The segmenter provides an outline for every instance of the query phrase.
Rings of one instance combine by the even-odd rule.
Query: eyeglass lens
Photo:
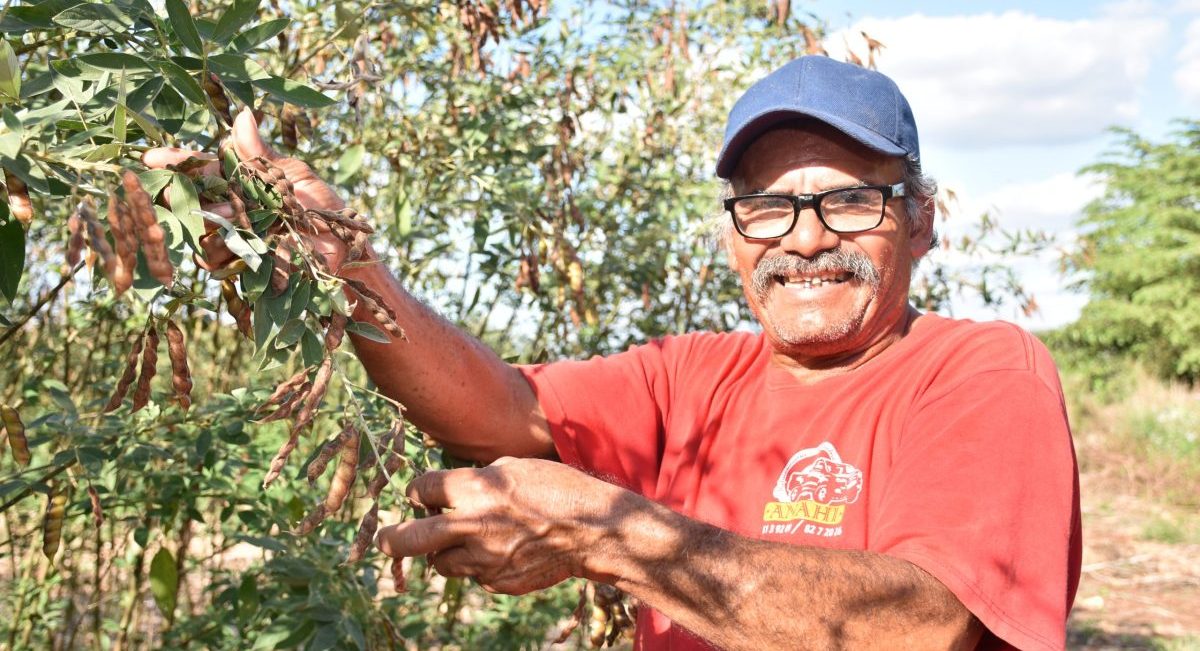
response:
[[[883,192],[873,188],[849,188],[821,196],[819,200],[819,211],[827,227],[837,232],[852,232],[868,230],[878,226],[883,214],[884,204]],[[740,231],[747,237],[758,238],[770,238],[781,237],[790,230],[797,215],[792,201],[785,197],[751,197],[740,198],[734,203],[733,213]]]

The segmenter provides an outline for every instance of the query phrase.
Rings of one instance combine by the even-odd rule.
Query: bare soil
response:
[[[1178,651],[1200,648],[1200,516],[1196,508],[1175,504],[1156,493],[1153,477],[1139,476],[1128,457],[1104,449],[1098,443],[1084,439],[1077,442],[1081,465],[1081,494],[1084,541],[1082,578],[1069,624],[1068,647],[1074,649],[1144,649]]]

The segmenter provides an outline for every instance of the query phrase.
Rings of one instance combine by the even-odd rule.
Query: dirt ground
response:
[[[1170,506],[1146,493],[1145,478],[1137,477],[1117,459],[1108,458],[1103,451],[1090,448],[1085,441],[1078,444],[1081,463],[1081,490],[1084,543],[1082,575],[1068,634],[1069,649],[1145,649],[1171,651],[1200,650],[1200,515],[1196,509]]]

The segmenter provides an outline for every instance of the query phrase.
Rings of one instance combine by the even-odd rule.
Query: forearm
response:
[[[973,648],[982,630],[976,620],[939,581],[906,561],[874,553],[795,546],[745,538],[684,517],[668,509],[627,492],[620,499],[612,523],[604,527],[584,569],[589,578],[612,584],[665,614],[671,620],[723,649],[797,648]]]
[[[459,330],[402,288],[384,264],[372,264],[344,269],[344,276],[363,282],[379,294],[396,313],[396,320],[407,337],[384,344],[352,334],[350,338],[370,378],[382,392],[406,406],[406,418],[443,444],[454,455],[487,463],[500,456],[548,456],[554,451],[545,418],[530,387],[523,377],[480,341]],[[360,302],[352,316],[355,320],[378,324],[368,308]],[[367,259],[376,259],[369,251]]]

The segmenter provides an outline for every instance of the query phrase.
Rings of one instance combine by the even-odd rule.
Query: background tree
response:
[[[1118,149],[1083,171],[1098,175],[1105,188],[1104,195],[1086,207],[1077,251],[1067,259],[1068,269],[1077,274],[1077,286],[1086,289],[1090,297],[1078,321],[1056,336],[1092,358],[1095,370],[1112,367],[1104,358],[1114,356],[1138,359],[1163,379],[1178,379],[1193,385],[1200,376],[1200,122],[1182,121],[1165,142],[1153,143],[1125,129],[1115,131],[1121,138]]]

